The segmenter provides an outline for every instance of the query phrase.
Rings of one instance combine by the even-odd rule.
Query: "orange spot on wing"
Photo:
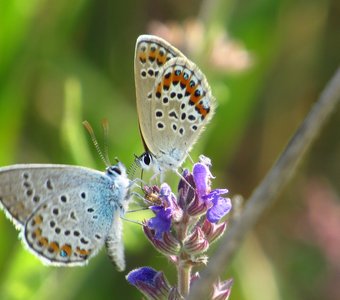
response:
[[[80,249],[78,246],[76,249],[76,251],[79,255],[85,257],[86,255],[86,257],[90,255],[91,254],[91,250]]]
[[[168,78],[164,77],[163,82],[163,87],[166,86],[170,87],[172,81],[172,77],[173,75],[171,72],[171,74]]]
[[[148,57],[151,62],[153,62],[156,58],[156,52],[150,51],[148,53]]]
[[[196,96],[192,93],[191,92],[190,101],[194,103],[198,103],[202,97],[203,96]],[[198,107],[198,105],[195,106]]]
[[[38,216],[35,216],[33,220],[34,220],[35,224],[38,225],[42,223],[43,219],[41,215],[36,215]]]
[[[71,256],[72,250],[71,246],[67,244],[64,245],[60,248],[62,249],[60,250],[65,251],[66,255],[69,257]]]
[[[190,100],[194,102],[195,104],[198,100],[199,101],[200,98],[194,95],[195,90],[197,85],[191,86],[190,85],[190,80],[188,80],[186,87],[186,93],[188,93],[192,96],[190,96]]]
[[[188,84],[188,80],[184,79],[183,76],[180,76],[180,82],[181,88],[184,88],[185,87],[186,92],[187,90]]]
[[[34,230],[35,237],[37,238],[41,236],[42,230],[39,228],[38,228]]]
[[[146,57],[147,58],[145,53],[144,52],[140,52],[142,53],[139,53],[139,60],[143,63],[147,62],[146,61]]]
[[[43,247],[47,247],[48,243],[48,239],[44,237],[41,237],[39,240],[40,245]]]
[[[157,87],[156,93],[160,93],[161,95],[162,91],[162,87],[160,82]]]
[[[159,50],[158,50],[156,55],[157,63],[160,67],[161,66],[165,64],[166,60],[166,56],[164,55],[161,56],[159,52]]]
[[[204,117],[208,114],[208,110],[205,109],[202,105],[198,105],[197,108],[199,109],[199,113]]]
[[[175,71],[172,75],[172,80],[174,81],[178,81],[179,82],[180,81],[182,76],[180,75],[176,75]]]
[[[59,246],[57,242],[51,242],[48,247],[49,247],[49,252],[51,252],[55,253],[59,251]]]

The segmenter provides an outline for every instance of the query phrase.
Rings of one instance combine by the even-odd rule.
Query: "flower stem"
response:
[[[191,273],[192,267],[185,263],[185,261],[182,261],[181,258],[180,259],[177,270],[178,282],[178,290],[181,296],[185,298],[188,295],[190,287],[190,283]]]
[[[187,253],[183,252],[182,251],[178,257],[177,273],[178,285],[178,290],[181,296],[185,298],[188,295],[190,287],[191,274],[192,266],[188,264],[188,257]],[[181,243],[183,246],[183,243],[188,233],[188,229],[189,217],[187,214],[184,214],[179,227],[178,226],[177,235],[178,239]]]

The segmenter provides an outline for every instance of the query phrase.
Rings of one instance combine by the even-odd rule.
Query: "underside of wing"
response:
[[[21,236],[27,248],[46,264],[58,266],[68,266],[83,265],[101,249],[110,233],[114,219],[119,216],[126,196],[122,180],[126,178],[110,176],[105,173],[81,167],[62,165],[46,165],[29,164],[25,165],[16,165],[0,168],[0,202],[10,218],[21,230]],[[120,226],[117,230],[121,230]]]
[[[63,190],[58,195],[54,195],[39,206],[29,218],[26,223],[23,235],[23,239],[29,249],[41,259],[45,264],[71,266],[84,264],[102,248],[109,233],[112,223],[114,212],[114,208],[109,202],[108,194],[102,193],[95,187],[90,184],[73,189]]]
[[[73,184],[77,186],[80,180],[84,180],[84,178],[96,178],[105,174],[91,169],[74,166],[63,165],[35,164],[25,164],[21,165],[14,165],[0,168],[0,203],[9,217],[17,226],[22,227],[28,218],[37,207],[47,198],[58,190],[63,190]]]
[[[144,141],[144,145],[148,148],[151,146],[150,143],[151,130],[150,123],[152,115],[151,106],[151,93],[155,83],[155,79],[159,76],[163,66],[166,62],[176,57],[185,57],[181,52],[164,40],[156,36],[148,35],[142,35],[137,39],[135,53],[134,72],[135,70],[136,101],[139,121],[139,125],[142,137]]]
[[[9,217],[10,217],[15,224],[21,227],[36,208],[58,188],[62,188],[64,184],[69,185],[68,178],[74,174],[82,174],[87,176],[94,173],[101,174],[100,172],[80,167],[63,165],[56,165],[26,164],[21,165],[14,165],[0,168],[0,203]]]
[[[179,160],[183,160],[193,145],[197,140],[204,127],[210,120],[214,114],[216,103],[215,98],[211,95],[211,90],[204,75],[195,64],[184,58],[174,58],[164,65],[162,72],[155,82],[154,91],[152,95],[152,102],[151,131],[152,145],[157,145],[159,148],[152,149],[155,155],[164,156],[164,154]]]

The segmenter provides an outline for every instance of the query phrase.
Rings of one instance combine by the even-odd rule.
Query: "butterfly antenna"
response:
[[[193,191],[194,189],[190,183],[186,180],[182,174],[181,175],[177,169],[173,171],[189,186],[189,189],[190,187]]]
[[[95,147],[100,157],[106,166],[108,167],[110,166],[110,162],[106,160],[106,159],[103,154],[100,148],[96,137],[93,129],[89,122],[85,120],[84,122],[83,120],[83,125],[88,132]]]
[[[108,143],[109,133],[108,135],[109,129],[109,123],[107,119],[106,118],[102,120],[102,124],[104,135],[104,157],[107,163],[108,162],[110,166],[111,164],[109,157],[108,147]]]
[[[134,177],[136,170],[138,166],[137,162],[136,161],[136,160],[138,157],[139,156],[135,155],[135,159],[131,165],[129,167],[127,171],[127,174],[132,178]]]
[[[142,183],[143,181],[144,169],[141,169],[141,178],[140,176],[141,184],[141,189],[143,189]]]
[[[187,153],[188,157],[191,163],[194,164],[194,162],[190,154],[189,153],[188,151]]]

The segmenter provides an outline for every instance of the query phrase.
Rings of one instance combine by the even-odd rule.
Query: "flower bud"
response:
[[[206,213],[207,209],[207,207],[205,203],[196,195],[196,196],[192,202],[190,204],[187,209],[187,213],[191,216],[195,217],[196,216],[201,216],[201,215]]]
[[[222,236],[227,226],[227,222],[223,222],[218,224],[212,223],[205,219],[205,220],[202,226],[201,227],[202,230],[205,235],[206,239],[208,240],[210,244],[212,243]]]
[[[194,199],[195,195],[195,190],[194,192],[195,187],[195,183],[193,177],[193,176],[188,170],[184,170],[183,175],[182,173],[183,178],[180,181],[178,187],[178,203],[180,207],[184,210],[186,210],[186,209]]]
[[[141,267],[130,272],[126,277],[127,281],[132,285],[138,288],[148,299],[152,299],[159,300],[168,299],[170,294],[173,293],[171,287],[165,277],[163,272],[158,272],[152,268],[148,267]]]
[[[166,255],[178,255],[178,254],[180,250],[180,244],[174,236],[168,232],[164,232],[161,237],[161,238],[156,237],[155,235],[155,231],[153,230],[149,227],[145,225],[144,224],[143,229],[145,234],[149,240],[158,251]]]
[[[196,226],[193,231],[184,241],[183,247],[187,253],[192,254],[199,254],[206,251],[209,247],[209,243],[206,239],[204,234],[200,227]]]
[[[213,294],[211,299],[214,300],[228,300],[229,297],[231,292],[231,288],[233,283],[233,279],[229,279],[225,281],[218,281],[217,284],[214,284],[213,289]]]

